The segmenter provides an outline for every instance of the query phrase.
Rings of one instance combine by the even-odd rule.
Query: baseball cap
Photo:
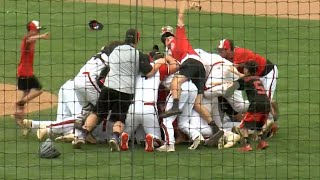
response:
[[[44,29],[40,26],[40,22],[36,20],[31,20],[33,21],[28,22],[27,26],[27,30],[29,31],[31,30],[35,30]]]
[[[219,45],[218,45],[217,49],[233,50],[233,42],[231,40],[227,39],[224,39],[219,41]]]
[[[135,29],[130,29],[128,30],[127,31],[125,37],[125,41],[126,43],[130,43],[134,44],[140,41],[140,32],[139,32]]]
[[[161,36],[166,33],[171,33],[173,36],[173,28],[170,26],[163,26],[161,30],[160,36],[161,34]]]
[[[104,25],[96,20],[90,20],[88,24],[91,30],[102,30],[104,26],[102,26]]]

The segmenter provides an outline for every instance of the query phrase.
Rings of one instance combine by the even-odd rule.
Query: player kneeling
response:
[[[232,94],[235,90],[243,90],[246,92],[248,99],[250,103],[248,110],[240,124],[240,132],[242,136],[242,140],[243,147],[240,148],[239,151],[244,152],[253,150],[248,139],[249,134],[248,129],[255,130],[258,135],[259,142],[258,149],[264,149],[268,147],[268,143],[264,139],[262,129],[268,118],[270,111],[270,101],[267,95],[262,83],[258,76],[253,76],[256,72],[258,67],[257,63],[253,61],[250,61],[244,64],[244,72],[245,76],[230,84],[227,89],[226,94],[227,96]]]

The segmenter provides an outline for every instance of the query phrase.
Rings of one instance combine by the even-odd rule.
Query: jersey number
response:
[[[266,94],[264,87],[261,81],[257,80],[259,81],[254,81],[253,83],[255,87],[255,89],[256,89],[258,94]]]

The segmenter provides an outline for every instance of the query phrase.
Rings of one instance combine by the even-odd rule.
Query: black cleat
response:
[[[161,116],[158,117],[163,118],[165,118],[170,117],[175,115],[179,115],[183,112],[178,109],[175,109],[171,108],[171,109],[159,115]]]

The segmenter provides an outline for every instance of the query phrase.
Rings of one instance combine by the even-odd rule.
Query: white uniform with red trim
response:
[[[212,83],[220,83],[231,82],[239,78],[239,77],[230,71],[229,69],[232,65],[233,64],[229,61],[221,57],[220,55],[212,53],[208,53],[204,51],[201,49],[196,49],[196,51],[200,56],[203,61],[209,61],[212,67],[209,74],[207,79],[206,84],[207,89],[204,94],[204,97],[210,99],[215,98],[219,96],[224,96],[224,89],[226,89],[226,85],[225,84],[221,85],[213,86]],[[246,112],[247,109],[249,105],[249,102],[244,100],[242,95],[242,91],[236,90],[232,96],[226,97],[225,97],[235,111],[240,112]],[[213,111],[215,117],[216,110]],[[212,107],[211,109],[212,109],[216,107]]]
[[[179,100],[179,109],[182,110],[182,114],[180,114],[179,117],[177,115],[169,117],[163,119],[162,129],[164,130],[165,136],[165,140],[167,144],[175,144],[174,131],[173,123],[176,119],[178,117],[178,127],[179,129],[190,137],[198,137],[196,136],[200,134],[200,132],[192,127],[189,120],[194,104],[196,98],[198,93],[198,89],[197,88],[191,81],[186,81],[188,82],[184,82],[181,86],[181,92]],[[173,104],[173,99],[171,95],[169,95],[168,98],[166,107],[165,111],[170,110]]]
[[[86,63],[80,70],[79,72],[74,79],[75,83],[75,91],[82,107],[86,106],[89,102],[94,105],[95,105],[100,93],[100,89],[96,82],[96,78],[100,75],[100,73],[105,66],[108,61],[108,56],[104,53],[102,53],[101,56],[102,59],[95,57],[93,57],[89,60]]]
[[[72,117],[74,118],[80,114],[81,114],[82,107],[79,103],[79,101],[75,93],[75,82],[71,80],[69,80],[61,86],[59,90],[58,96],[58,100],[57,115],[56,121],[60,122],[61,121],[68,117]]]
[[[159,125],[157,109],[156,104],[157,106],[158,91],[161,80],[161,75],[163,78],[163,74],[168,74],[167,69],[163,71],[158,71],[153,77],[149,78],[143,77],[141,74],[136,77],[136,86],[134,104],[130,105],[127,116],[126,121],[125,128],[125,132],[132,136],[135,131],[139,125],[142,125],[146,134],[150,134],[157,139],[161,139],[160,127]],[[152,65],[157,62],[156,60]],[[167,65],[162,65],[165,66]]]

